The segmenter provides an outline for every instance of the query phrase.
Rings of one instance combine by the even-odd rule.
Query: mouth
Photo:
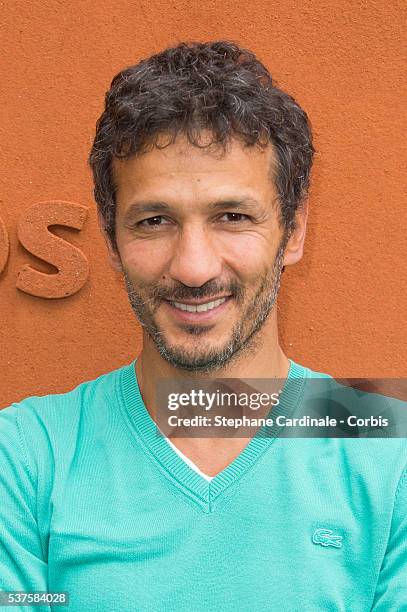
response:
[[[223,312],[232,298],[229,296],[223,296],[204,301],[202,300],[188,300],[183,302],[173,301],[167,301],[163,302],[168,305],[174,315],[179,319],[190,322],[209,321]]]

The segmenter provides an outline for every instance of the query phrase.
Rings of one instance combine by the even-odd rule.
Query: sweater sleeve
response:
[[[372,612],[386,612],[407,610],[407,467],[402,475],[396,492],[392,523],[387,548],[383,561],[378,581],[373,605]]]
[[[47,591],[47,566],[37,523],[37,491],[35,470],[29,465],[24,439],[24,432],[19,423],[20,406],[14,405],[0,411],[0,576],[0,591]],[[49,606],[37,606],[34,610],[49,610]],[[20,608],[27,612],[29,605]]]

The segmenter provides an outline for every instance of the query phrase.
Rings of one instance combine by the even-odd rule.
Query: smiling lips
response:
[[[224,295],[204,301],[204,297],[198,300],[189,299],[184,302],[165,300],[170,310],[173,317],[179,322],[194,324],[197,323],[208,323],[218,319],[218,318],[228,307],[229,303],[232,299],[232,295]]]
[[[226,301],[227,297],[223,297],[215,300],[204,303],[198,304],[189,304],[178,302],[171,302],[172,306],[180,310],[194,313],[197,312],[205,312],[214,309],[222,304]]]

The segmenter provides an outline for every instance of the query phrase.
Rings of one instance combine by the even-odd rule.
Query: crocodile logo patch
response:
[[[342,536],[334,534],[334,532],[330,529],[322,528],[318,528],[320,529],[315,530],[312,536],[312,541],[314,544],[318,544],[322,546],[326,547],[330,546],[338,548],[342,547]]]

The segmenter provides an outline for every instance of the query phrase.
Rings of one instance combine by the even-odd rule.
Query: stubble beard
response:
[[[128,274],[124,269],[124,280],[130,304],[140,324],[153,341],[160,355],[175,368],[194,373],[211,373],[220,370],[237,358],[248,356],[256,351],[259,332],[263,327],[276,302],[280,286],[285,246],[285,240],[279,248],[271,270],[264,275],[259,288],[242,313],[240,321],[233,327],[229,338],[222,348],[208,346],[204,341],[200,342],[198,337],[204,337],[208,330],[207,326],[184,325],[182,330],[197,339],[197,346],[193,348],[172,346],[166,341],[165,331],[158,326],[154,315],[165,294],[169,298],[185,299],[211,296],[221,291],[231,294],[238,304],[244,304],[244,292],[240,285],[233,283],[228,287],[211,286],[198,288],[183,286],[171,292],[149,287],[143,287],[144,292],[137,291],[132,283]]]

